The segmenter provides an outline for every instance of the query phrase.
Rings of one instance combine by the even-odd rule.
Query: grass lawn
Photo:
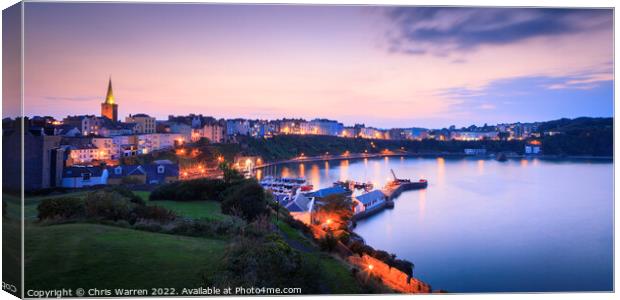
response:
[[[141,191],[134,191],[135,194],[143,198],[148,205],[155,205],[167,208],[178,214],[176,215],[194,219],[204,219],[223,220],[230,217],[221,213],[221,206],[219,202],[213,201],[191,201],[185,202],[164,200],[150,201],[149,199],[149,192]]]
[[[108,288],[195,287],[199,286],[202,272],[216,272],[226,245],[225,241],[171,235],[147,232],[95,224],[71,224],[48,226],[40,226],[29,224],[26,230],[26,288],[33,289],[73,288]]]
[[[25,249],[26,257],[26,289],[86,288],[136,288],[173,287],[178,289],[196,287],[201,284],[201,275],[205,272],[218,272],[226,246],[230,241],[225,240],[200,238],[154,233],[104,225],[79,223],[47,226],[36,225],[37,205],[45,198],[65,196],[84,197],[85,191],[56,196],[26,198],[25,213],[27,217]],[[285,223],[273,220],[283,234],[287,236],[291,243],[295,244],[308,259],[316,261],[321,265],[322,277],[331,294],[352,294],[361,293],[362,289],[351,273],[349,265],[325,253],[319,252],[313,244],[297,230]],[[198,219],[205,218],[222,220],[230,217],[221,213],[219,202],[207,201],[180,202],[174,201],[148,201],[149,192],[135,191],[150,205],[157,205],[171,209],[181,216]],[[19,207],[9,201],[9,213],[19,211]]]

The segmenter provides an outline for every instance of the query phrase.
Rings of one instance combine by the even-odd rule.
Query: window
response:
[[[122,174],[122,168],[123,167],[119,166],[115,168],[115,174],[118,175]]]
[[[82,180],[85,181],[89,181],[91,177],[91,174],[89,173],[82,173]]]

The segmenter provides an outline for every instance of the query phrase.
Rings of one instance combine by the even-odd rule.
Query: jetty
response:
[[[421,179],[418,181],[412,181],[408,179],[399,179],[391,168],[391,172],[395,180],[390,181],[386,185],[382,190],[388,199],[388,200],[392,200],[398,197],[401,193],[405,191],[423,189],[427,188],[428,184],[427,180]]]
[[[374,190],[359,196],[353,197],[353,201],[355,204],[354,213],[352,217],[352,221],[356,221],[373,215],[386,208],[394,208],[394,199],[398,197],[402,192],[427,188],[428,184],[427,180],[421,179],[418,181],[412,181],[408,179],[399,179],[392,169],[391,171],[394,179],[387,183],[383,189],[379,190]]]

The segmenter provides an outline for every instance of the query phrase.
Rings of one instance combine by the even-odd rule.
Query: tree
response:
[[[318,209],[318,216],[326,216],[330,218],[332,222],[340,226],[332,227],[334,229],[345,229],[348,222],[352,217],[353,213],[352,206],[351,202],[345,197],[342,195],[331,195],[321,199],[322,205]],[[320,220],[322,223],[328,220]]]
[[[267,203],[264,190],[260,184],[254,180],[248,180],[238,185],[230,186],[231,190],[226,192],[226,196],[223,201],[221,207],[223,213],[228,214],[238,213],[244,219],[248,221],[252,221],[261,215],[267,213]]]
[[[219,168],[222,169],[224,182],[227,184],[235,183],[244,179],[243,175],[237,171],[232,168],[231,168],[229,164],[225,162],[223,162],[219,164]]]

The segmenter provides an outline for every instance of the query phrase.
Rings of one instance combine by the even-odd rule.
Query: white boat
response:
[[[308,191],[312,189],[312,185],[309,185],[304,178],[290,178],[286,177],[282,178],[278,178],[271,176],[267,176],[259,182],[261,186],[272,193],[279,202],[291,200],[296,195],[298,191]]]

